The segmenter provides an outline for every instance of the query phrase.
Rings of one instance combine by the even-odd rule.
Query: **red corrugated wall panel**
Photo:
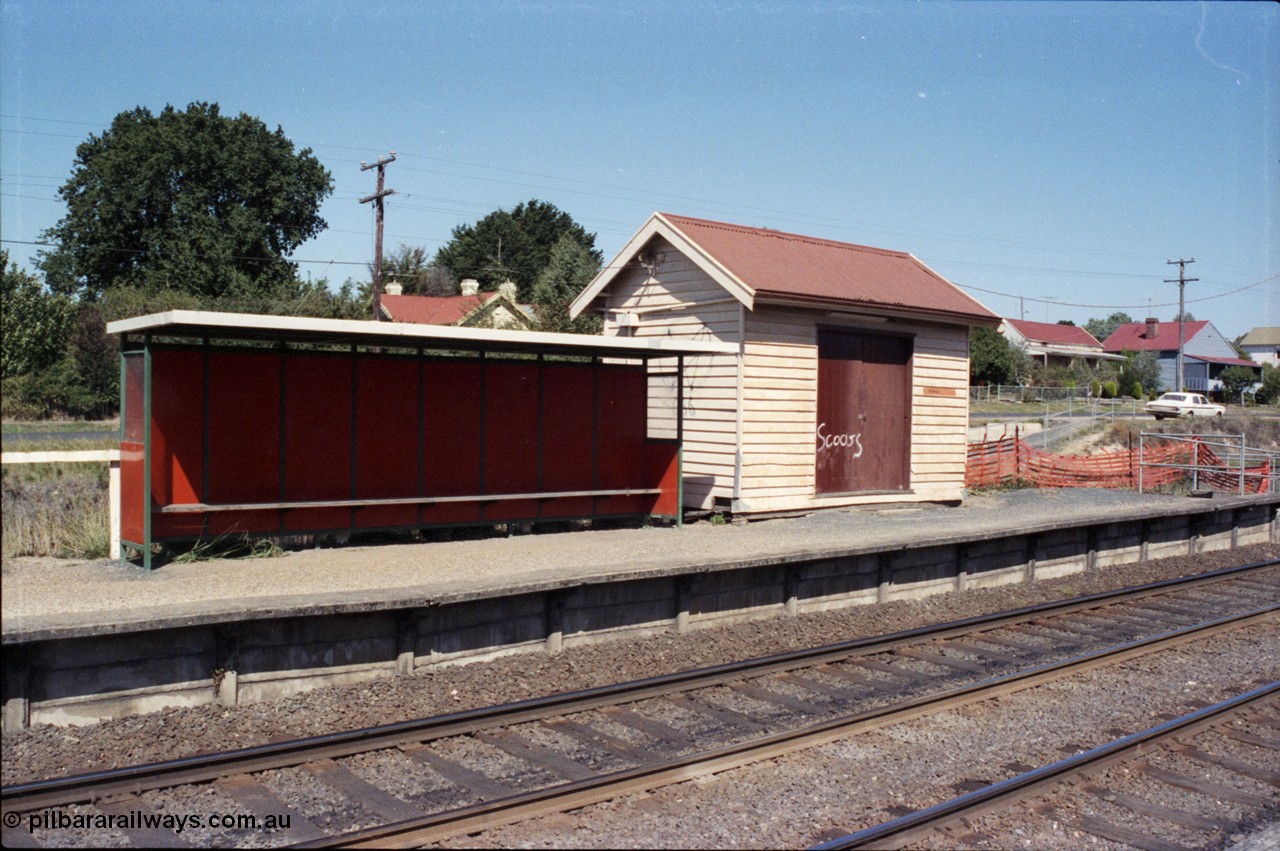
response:
[[[365,357],[358,363],[357,384],[357,440],[356,455],[357,499],[400,498],[418,495],[419,421],[419,360]],[[357,508],[356,525],[360,527],[410,526],[417,523],[418,505]]]
[[[647,379],[642,367],[611,367],[601,368],[598,393],[598,468],[597,487],[601,489],[618,489],[647,487],[645,472],[646,407]],[[646,500],[651,502],[653,497],[606,497],[597,501],[596,512],[603,515],[645,511]]]
[[[151,496],[153,506],[162,506],[200,503],[203,447],[203,374],[204,354],[197,350],[154,350],[152,356]],[[198,536],[202,530],[202,517],[197,514],[155,514],[152,523],[152,537],[181,536]]]
[[[211,504],[235,504],[249,502],[276,502],[280,496],[280,355],[272,352],[233,351],[215,351],[210,354],[209,416],[208,499]],[[277,512],[217,512],[209,515],[208,528],[211,534],[278,531]]]
[[[478,360],[451,359],[423,362],[423,412],[425,436],[423,446],[424,496],[440,496],[474,494],[480,491],[480,456],[481,372]],[[479,503],[471,502],[429,505],[423,508],[423,523],[458,523],[477,522],[480,517]]]
[[[588,364],[551,364],[543,366],[543,455],[542,490],[549,492],[592,490],[593,459],[593,370]],[[541,517],[573,517],[590,516],[592,509],[592,498],[585,497],[543,501]]]
[[[349,355],[291,353],[287,356],[285,376],[284,471],[284,499],[288,501],[346,500],[351,499],[352,361]],[[350,507],[300,510],[287,511],[284,527],[291,532],[346,527],[350,524]]]
[[[538,490],[537,461],[539,405],[538,363],[524,361],[489,361],[485,365],[484,493],[497,494],[534,492]],[[487,521],[535,517],[538,506],[531,500],[505,500],[485,504],[483,516]]]

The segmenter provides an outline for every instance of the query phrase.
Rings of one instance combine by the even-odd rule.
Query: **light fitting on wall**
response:
[[[652,252],[647,250],[643,250],[635,256],[637,264],[644,268],[650,277],[654,277],[656,268],[660,265],[664,258],[663,254],[656,255]]]

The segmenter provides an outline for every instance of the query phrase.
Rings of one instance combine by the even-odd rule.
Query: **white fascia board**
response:
[[[735,298],[749,309],[753,307],[755,291],[721,265],[707,252],[687,237],[660,214],[655,212],[645,224],[626,244],[581,293],[570,303],[569,314],[571,319],[576,319],[609,285],[623,270],[630,261],[655,234],[665,238]]]
[[[206,329],[249,330],[287,335],[292,332],[330,336],[352,343],[365,336],[372,345],[389,345],[389,339],[407,346],[458,343],[476,345],[517,346],[572,349],[595,348],[606,354],[620,355],[650,353],[677,355],[682,354],[737,354],[737,345],[710,341],[610,337],[561,333],[381,322],[183,310],[173,310],[108,323],[107,332],[113,334],[143,333],[185,335],[184,327],[192,326]]]

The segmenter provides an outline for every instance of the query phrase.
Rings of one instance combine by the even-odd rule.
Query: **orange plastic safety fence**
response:
[[[996,486],[1014,483],[1047,488],[1081,487],[1137,488],[1140,468],[1143,488],[1154,488],[1191,479],[1191,471],[1183,468],[1196,464],[1198,482],[1219,490],[1237,490],[1240,486],[1241,472],[1228,470],[1211,448],[1198,441],[1160,444],[1132,450],[1125,450],[1088,456],[1067,456],[1054,454],[1030,446],[1015,436],[968,444],[965,485],[970,488]],[[1272,467],[1268,463],[1244,469],[1244,488],[1247,493],[1264,493]]]

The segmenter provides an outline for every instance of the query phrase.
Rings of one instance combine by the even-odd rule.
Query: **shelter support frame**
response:
[[[135,549],[146,569],[152,569],[154,544],[234,535],[232,518],[274,518],[269,529],[258,523],[242,530],[249,537],[273,538],[466,526],[521,525],[582,520],[663,518],[682,525],[682,460],[685,357],[668,352],[591,353],[589,338],[578,351],[451,345],[447,342],[392,343],[393,351],[361,339],[338,347],[334,341],[276,339],[247,341],[234,335],[146,333],[123,334],[121,363],[122,559]],[[275,387],[279,402],[255,403],[279,422],[251,434],[279,442],[276,455],[256,453],[277,466],[270,496],[227,499],[227,480],[239,472],[219,471],[211,447],[218,425],[212,421],[211,375],[226,352],[254,352],[268,374],[271,358],[278,358],[278,378],[265,376],[261,387]],[[305,494],[286,484],[287,470],[298,466],[288,452],[295,427],[286,424],[296,399],[289,381],[294,356],[300,360],[336,359],[334,374],[346,371],[339,361],[350,360],[351,403],[349,428],[328,456],[350,473],[346,493]],[[407,447],[405,464],[415,463],[416,487],[402,493],[366,495],[357,486],[362,452],[369,452],[369,409],[359,403],[359,381],[366,371],[391,362],[418,364],[417,385],[406,390],[417,399],[416,447]],[[423,468],[426,442],[435,438],[424,421],[429,405],[444,403],[429,396],[423,377],[426,362],[446,370],[453,364],[479,370],[477,441],[477,463],[476,488],[437,489]],[[563,487],[552,482],[557,459],[573,458],[573,447],[557,446],[547,427],[563,414],[564,387],[556,404],[548,401],[543,378],[555,370],[562,380],[567,368],[590,371],[589,397],[576,399],[577,406],[590,405],[590,476],[583,486]],[[523,364],[537,392],[536,406],[524,399],[523,410],[536,412],[536,434],[525,435],[535,456],[523,487],[501,488],[502,472],[492,444],[512,432],[503,405],[489,394],[505,392],[496,377],[501,364]],[[157,423],[157,371],[173,363],[175,353],[187,359],[189,376],[199,387],[186,386],[183,401],[173,400],[174,380],[160,377],[161,409],[193,408],[182,421],[201,434],[177,438]],[[641,423],[627,422],[630,443],[602,445],[602,431],[619,419],[615,411],[602,423],[602,412],[619,398],[618,384],[638,382],[644,399],[623,404],[640,411]],[[674,436],[652,436],[647,414],[653,401],[648,377],[675,374]],[[167,481],[182,464],[174,455],[175,438],[189,446],[187,467],[199,467],[182,499]],[[362,514],[400,512],[400,522],[367,522]],[[432,512],[455,512],[450,520],[431,519]],[[300,517],[329,518],[315,525],[295,520]],[[618,467],[633,471],[620,481]],[[324,465],[325,456],[307,462]]]

